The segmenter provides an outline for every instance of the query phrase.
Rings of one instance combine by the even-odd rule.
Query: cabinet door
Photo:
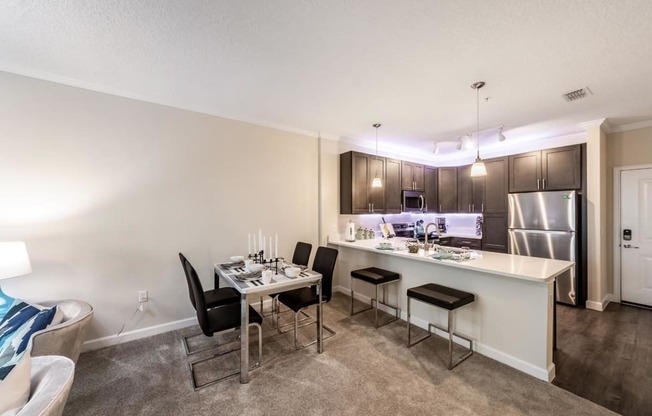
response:
[[[473,181],[471,175],[470,177],[471,166],[462,166],[457,168],[457,179],[458,183],[457,194],[457,212],[462,213],[468,213],[472,212],[473,196]]]
[[[482,213],[484,208],[485,194],[485,186],[486,176],[476,177],[472,178],[472,212],[477,213]]]
[[[457,212],[458,203],[457,192],[457,167],[441,167],[437,169],[438,173],[438,193],[439,213],[453,213]]]
[[[402,186],[402,190],[414,190],[414,164],[412,163],[403,161],[402,164],[401,180]]]
[[[503,213],[507,213],[508,177],[508,157],[490,159],[485,161],[485,165],[487,170],[487,175],[485,178],[484,207],[483,212],[488,214]]]
[[[424,187],[426,202],[425,212],[437,212],[438,208],[438,199],[437,172],[437,168],[426,166],[424,168]]]
[[[415,190],[418,191],[425,191],[424,170],[424,165],[419,165],[415,164],[414,166],[413,164],[413,178],[415,186]]]
[[[401,213],[402,209],[401,165],[401,161],[393,159],[386,159],[386,178],[385,182],[386,190],[385,197],[386,195],[386,205],[385,213]]]
[[[509,192],[519,192],[536,191],[541,189],[541,151],[532,152],[515,155],[509,157]]]
[[[385,202],[386,198],[386,191],[385,158],[377,158],[374,156],[369,156],[370,161],[369,166],[369,170],[367,186],[369,187],[369,203],[371,203],[372,213],[384,213],[386,208]],[[377,175],[381,178],[383,186],[379,188],[371,188],[371,180]]]
[[[483,220],[482,250],[487,251],[506,253],[508,252],[507,214],[484,214]]]
[[[580,145],[563,147],[545,150],[541,151],[542,169],[542,176],[543,180],[542,185],[542,190],[556,190],[581,189],[581,154]]]
[[[370,167],[370,159],[369,155],[353,152],[352,157],[352,214],[362,214],[370,212],[369,205],[370,200],[369,195],[370,186],[372,178],[369,177]]]

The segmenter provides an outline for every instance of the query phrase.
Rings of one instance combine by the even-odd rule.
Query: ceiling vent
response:
[[[568,102],[570,102],[578,100],[586,97],[593,94],[591,90],[587,87],[575,90],[562,94],[563,98]]]

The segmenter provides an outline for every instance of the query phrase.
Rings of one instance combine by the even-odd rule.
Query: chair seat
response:
[[[370,267],[363,269],[355,270],[351,272],[351,276],[358,279],[362,280],[375,285],[386,283],[398,280],[400,279],[400,275],[398,273],[374,267]]]
[[[280,293],[278,298],[281,303],[292,309],[295,313],[308,306],[314,305],[319,303],[319,298],[317,293],[316,286],[310,286]],[[322,301],[327,302],[331,299],[324,295]]]
[[[241,320],[240,303],[232,303],[210,309],[207,311],[208,317],[208,333],[202,327],[202,331],[208,336],[212,336],[215,333],[230,329],[239,328]],[[249,306],[249,324],[253,323],[262,324],[263,319],[256,310]]]
[[[238,291],[231,287],[224,287],[226,288],[221,288],[210,290],[204,292],[206,304],[206,308],[211,308],[236,302],[239,302],[240,298],[240,295]]]
[[[474,302],[475,298],[474,294],[432,283],[408,289],[407,292],[407,296],[417,299],[422,301],[448,310],[452,310],[468,304]]]

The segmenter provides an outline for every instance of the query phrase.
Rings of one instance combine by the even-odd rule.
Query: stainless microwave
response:
[[[424,194],[422,192],[414,191],[403,191],[403,212],[421,212],[425,210],[425,205],[426,203]]]

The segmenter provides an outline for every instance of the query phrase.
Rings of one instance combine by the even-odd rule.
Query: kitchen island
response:
[[[433,259],[422,250],[413,255],[405,249],[405,240],[396,238],[388,240],[376,239],[347,242],[338,238],[329,238],[329,244],[339,248],[336,285],[339,291],[350,294],[350,271],[373,266],[401,273],[401,282],[390,288],[389,303],[397,303],[401,311],[401,319],[406,320],[407,289],[427,283],[435,283],[476,294],[475,302],[456,311],[455,331],[473,338],[475,351],[538,378],[550,382],[554,377],[553,344],[554,281],[557,276],[574,266],[573,262],[478,251],[475,259],[461,261]],[[425,329],[429,321],[446,326],[446,312],[415,301],[412,306],[411,322]],[[367,301],[373,292],[371,287],[356,284],[356,298]],[[380,250],[376,248],[380,242],[391,242],[399,250]]]

